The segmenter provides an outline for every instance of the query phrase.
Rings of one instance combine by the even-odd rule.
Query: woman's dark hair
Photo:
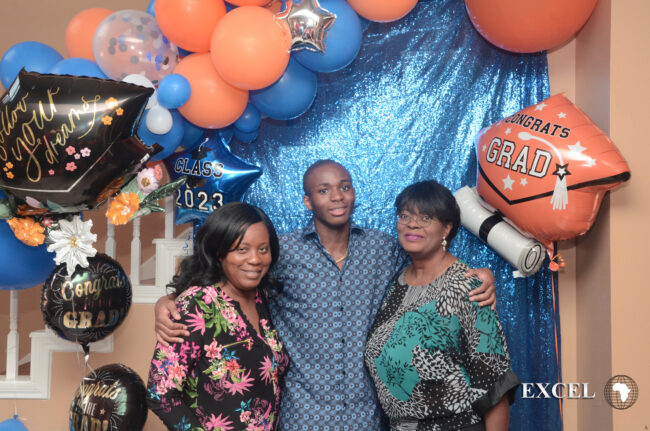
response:
[[[437,218],[442,224],[451,224],[451,229],[446,239],[449,244],[456,235],[460,224],[460,209],[454,197],[449,189],[432,180],[415,183],[406,187],[397,197],[394,204],[398,213],[403,210],[407,210],[413,213],[415,209],[421,214],[425,214]]]
[[[274,226],[266,214],[259,208],[246,203],[235,202],[224,205],[213,212],[206,220],[197,233],[194,248],[194,254],[185,258],[181,263],[179,272],[167,286],[173,289],[176,296],[191,286],[207,286],[224,280],[224,274],[220,260],[226,256],[229,252],[238,246],[250,225],[261,222],[266,226],[269,236],[272,268],[279,256],[279,242]],[[269,282],[270,267],[268,272],[259,285],[266,286]]]

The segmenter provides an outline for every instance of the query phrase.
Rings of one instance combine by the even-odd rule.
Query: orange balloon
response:
[[[189,81],[192,89],[190,98],[185,104],[178,108],[179,112],[190,122],[200,127],[213,129],[225,127],[238,119],[246,108],[248,101],[248,91],[233,87],[223,80],[214,68],[209,53],[196,53],[183,58],[173,71],[183,76]]]
[[[281,3],[281,1],[277,0],[228,0],[228,3],[238,6],[260,6],[264,7],[268,6],[273,3]]]
[[[380,22],[388,22],[397,20],[408,14],[417,4],[417,0],[347,0],[348,4],[361,16],[371,21]]]
[[[69,57],[78,57],[96,61],[93,51],[93,41],[95,32],[100,23],[107,17],[113,13],[113,11],[105,8],[90,8],[80,12],[73,17],[68,24],[65,34],[65,44],[67,53]]]
[[[291,45],[291,35],[285,23],[281,21],[276,21],[273,13],[264,8],[253,6],[241,6],[227,13],[218,23],[212,36],[210,48],[213,63],[221,76],[232,85],[244,89],[252,90],[267,87],[280,78],[288,65]]]
[[[528,53],[551,49],[572,37],[585,23],[595,8],[597,0],[484,0],[465,0],[466,8],[470,18],[476,29],[483,37],[496,46],[505,50],[522,53]]]
[[[282,8],[283,3],[279,0],[275,0],[270,3],[269,3],[263,7],[270,11],[274,14],[280,13]]]
[[[157,23],[167,38],[179,47],[192,52],[208,52],[210,45],[210,38],[217,23],[226,13],[225,3],[221,0],[156,0],[154,5]]]
[[[482,198],[491,206],[497,209],[519,229],[531,234],[551,249],[553,241],[570,239],[587,232],[593,223],[605,193],[630,178],[629,166],[621,154],[606,134],[595,125],[585,114],[562,95],[556,95],[544,101],[524,109],[482,130],[477,140],[477,151],[479,168],[477,189]]]

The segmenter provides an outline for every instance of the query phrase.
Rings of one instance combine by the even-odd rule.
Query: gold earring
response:
[[[443,237],[441,244],[442,246],[443,251],[446,251],[447,243],[446,238]]]

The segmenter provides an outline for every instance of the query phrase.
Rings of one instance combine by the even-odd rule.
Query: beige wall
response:
[[[629,183],[614,192],[606,202],[594,227],[585,238],[560,244],[560,249],[568,264],[560,276],[560,305],[563,347],[563,373],[565,382],[588,381],[600,395],[606,379],[615,374],[628,374],[640,385],[640,398],[636,405],[625,411],[614,411],[600,399],[592,401],[566,401],[564,405],[565,430],[645,430],[649,428],[650,352],[647,341],[650,325],[647,309],[650,299],[643,271],[650,234],[646,220],[650,204],[646,190],[650,184],[650,172],[643,165],[650,155],[643,127],[648,120],[647,102],[650,98],[650,62],[648,46],[650,39],[650,3],[646,0],[600,0],[595,14],[576,39],[549,54],[549,68],[552,94],[562,92],[590,115],[603,130],[607,131],[630,163],[633,175]],[[64,54],[64,33],[67,23],[76,12],[91,7],[104,7],[115,10],[130,8],[145,10],[148,0],[66,0],[58,2],[31,0],[3,0],[4,13],[0,15],[0,54],[19,41],[35,40],[47,43]],[[31,431],[66,430],[69,404],[72,394],[83,375],[82,358],[75,354],[57,352],[54,356],[51,399],[46,401],[14,400],[0,401],[0,420],[12,416],[15,405]],[[133,305],[123,325],[115,333],[113,354],[91,354],[91,365],[95,367],[114,362],[125,363],[146,378],[154,342],[153,338],[152,305]],[[39,288],[20,291],[19,327],[21,334],[20,357],[29,351],[29,332],[43,327],[39,306]],[[9,292],[0,292],[0,346],[6,346]],[[118,260],[128,269],[129,228],[118,228]],[[143,226],[143,245],[147,246],[161,225],[159,218],[148,216]],[[90,215],[95,222],[94,231],[102,238],[105,234],[105,221],[100,210]],[[150,415],[145,431],[165,429],[157,419]],[[5,356],[0,354],[0,371],[4,370]],[[144,256],[151,254],[151,248],[146,248]]]
[[[647,101],[650,97],[650,52],[647,48],[650,38],[650,3],[646,0],[600,0],[593,15],[574,41],[550,53],[549,64],[552,93],[564,92],[595,121],[598,126],[608,133],[626,158],[632,171],[632,180],[613,192],[603,203],[599,216],[590,232],[575,241],[562,244],[562,251],[567,259],[567,267],[560,276],[560,303],[563,349],[562,365],[564,381],[590,382],[599,396],[595,401],[567,400],[564,405],[565,430],[645,430],[649,428],[650,348],[647,340],[650,333],[650,318],[647,311],[650,295],[645,282],[646,245],[650,239],[650,229],[645,221],[650,206],[647,189],[650,182],[650,173],[644,163],[650,156],[650,151],[645,141],[643,125],[648,121]],[[628,410],[612,410],[602,398],[603,386],[610,377],[619,374],[627,374],[639,385],[639,401]]]

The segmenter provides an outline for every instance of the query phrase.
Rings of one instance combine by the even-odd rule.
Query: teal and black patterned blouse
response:
[[[470,302],[468,294],[481,281],[464,277],[469,266],[457,260],[437,279],[425,286],[410,286],[405,283],[403,270],[392,284],[369,333],[365,355],[365,361],[376,387],[378,396],[384,411],[391,420],[391,430],[455,430],[481,423],[484,414],[507,393],[511,403],[519,382],[511,367],[505,339],[496,313],[489,307],[479,307],[476,302]]]

